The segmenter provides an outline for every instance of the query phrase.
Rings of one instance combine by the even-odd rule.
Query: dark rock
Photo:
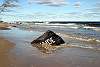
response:
[[[65,43],[63,39],[52,31],[48,30],[49,31],[46,31],[43,35],[36,39],[31,42],[31,44],[40,44],[47,43],[51,45],[57,45],[64,44]]]
[[[14,27],[18,27],[15,25],[11,26]]]

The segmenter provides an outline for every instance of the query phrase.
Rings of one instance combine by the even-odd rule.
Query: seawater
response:
[[[84,48],[90,48],[98,50],[100,50],[100,31],[97,31],[91,28],[89,29],[79,28],[78,29],[79,25],[69,24],[67,25],[59,25],[55,27],[54,28],[49,25],[47,25],[49,26],[45,28],[48,30],[49,29],[54,31],[55,32],[60,33],[58,32],[66,34],[65,36],[68,35],[69,37],[62,38],[65,40],[66,44],[67,45],[79,47]],[[30,44],[31,41],[35,39],[41,35],[42,35],[42,33],[33,29],[34,30],[28,30],[17,28],[11,28],[11,30],[2,30],[0,31],[0,35],[3,35],[4,37],[9,39],[13,42],[18,43],[16,44],[22,43],[26,43]],[[60,27],[59,31],[58,28],[58,27]],[[75,28],[72,27],[77,27],[77,29]],[[18,44],[17,47],[19,47]],[[24,45],[19,45],[22,46]],[[63,35],[62,37],[64,37]]]

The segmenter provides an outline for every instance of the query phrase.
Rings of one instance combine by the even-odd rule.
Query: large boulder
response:
[[[38,38],[32,41],[31,44],[41,44],[45,43],[49,44],[53,46],[53,45],[56,46],[62,44],[64,44],[65,43],[63,39],[52,31],[49,30],[47,31],[42,35]]]

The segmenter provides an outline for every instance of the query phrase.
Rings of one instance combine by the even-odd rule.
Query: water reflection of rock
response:
[[[63,46],[62,48],[61,44],[60,46],[53,46],[46,43],[42,44],[34,44],[31,46],[35,47],[43,53],[47,54],[51,54],[57,52],[57,50],[59,50],[63,48],[65,47]]]

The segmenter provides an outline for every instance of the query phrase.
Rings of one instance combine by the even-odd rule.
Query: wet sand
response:
[[[1,44],[3,48],[0,51],[0,67],[100,67],[100,51],[96,50],[93,50],[84,48],[70,47],[62,48],[51,54],[47,54],[42,52],[38,48],[34,47],[30,44],[31,41],[36,38],[40,35],[41,35],[41,32],[27,30],[23,30],[15,28],[14,29],[3,31],[0,30],[0,36],[3,36],[0,39],[0,46]],[[65,38],[65,41],[69,40],[67,39],[69,38]],[[4,39],[5,38],[7,39]]]
[[[76,48],[74,47],[71,48],[67,47],[69,48],[64,48],[59,50],[56,52],[51,54],[47,54],[40,52],[41,51],[36,48],[31,46],[31,44],[29,43],[18,41],[20,42],[12,41],[17,44],[15,45],[17,46],[15,46],[11,48],[9,46],[9,50],[7,50],[8,48],[8,47],[4,49],[8,51],[6,51],[0,52],[0,67],[99,67],[100,65],[100,51],[91,50],[91,49]],[[9,43],[4,43],[7,44]]]
[[[13,47],[14,49],[15,44],[11,42],[2,36],[0,36],[0,67],[8,67],[9,66],[10,67],[10,63],[9,56],[10,55],[9,52]],[[9,30],[9,28],[8,28],[10,25],[6,23],[0,23],[0,30]]]
[[[10,61],[8,57],[9,56],[8,52],[9,54],[10,49],[12,49],[15,45],[4,38],[2,37],[0,37],[0,67],[8,67],[10,63]]]
[[[0,37],[0,49],[5,49],[5,50],[9,48],[12,48],[13,47],[13,43],[10,42],[6,39],[2,37]]]

